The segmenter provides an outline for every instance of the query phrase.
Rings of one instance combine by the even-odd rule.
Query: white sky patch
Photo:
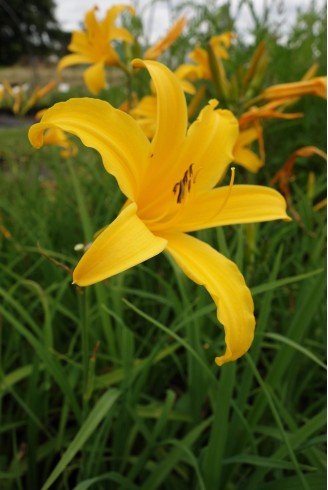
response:
[[[55,0],[56,7],[55,14],[63,30],[70,32],[74,30],[81,30],[84,23],[84,18],[86,11],[97,5],[98,9],[98,18],[100,19],[104,17],[106,11],[112,6],[121,3],[135,6],[138,14],[142,17],[144,26],[145,33],[150,42],[155,42],[166,33],[172,23],[172,11],[169,10],[169,4],[173,7],[179,6],[180,1],[176,0],[152,2],[149,0],[125,0],[121,2],[117,0]],[[312,0],[252,0],[257,15],[262,18],[266,6],[270,6],[270,20],[274,23],[280,22],[280,32],[286,35],[290,27],[294,22],[296,18],[297,9],[306,10],[309,6]],[[241,0],[230,0],[231,11],[236,21],[237,32],[242,33],[247,39],[251,40],[247,34],[251,30],[253,23],[251,14],[249,8],[244,4],[238,11],[238,5]],[[325,4],[325,0],[316,0],[317,9],[322,9]],[[207,0],[194,0],[194,5],[204,5]],[[190,17],[193,9],[187,9],[186,14]],[[226,2],[217,0],[218,7]]]

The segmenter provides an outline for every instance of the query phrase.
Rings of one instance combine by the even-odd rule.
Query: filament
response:
[[[212,219],[213,219],[220,214],[226,205],[231,195],[232,189],[234,183],[235,177],[235,167],[231,167],[231,175],[230,179],[229,186],[227,193],[222,203],[220,208],[213,217]]]

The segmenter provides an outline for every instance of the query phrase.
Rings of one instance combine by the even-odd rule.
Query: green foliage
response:
[[[198,232],[199,236],[236,262],[246,278],[254,298],[257,323],[255,341],[246,357],[218,369],[213,358],[224,351],[223,331],[217,323],[215,307],[204,290],[188,280],[164,254],[95,286],[82,289],[72,284],[70,272],[81,256],[75,245],[89,242],[96,231],[113,220],[124,201],[113,178],[105,172],[98,154],[80,145],[78,155],[71,160],[60,160],[58,148],[46,147],[36,153],[27,140],[27,126],[19,129],[0,129],[0,488],[6,490],[56,489],[61,490],[192,490],[320,490],[325,487],[325,386],[326,378],[325,351],[326,340],[325,271],[326,218],[324,209],[313,208],[326,196],[325,167],[317,157],[297,160],[294,180],[290,184],[293,207],[300,220],[226,227]],[[324,110],[322,100],[304,98],[294,110],[303,110],[307,117],[294,121],[279,121],[265,128],[267,164],[255,177],[239,168],[235,181],[270,185],[271,178],[296,147],[315,144],[323,149]],[[270,44],[271,56],[280,58],[269,70],[268,79],[286,82],[288,61],[294,52],[296,63],[288,66],[288,80],[298,80],[312,60],[300,57],[308,42],[299,19],[287,45]],[[122,102],[124,90],[115,88],[105,94],[116,107]],[[239,60],[249,61],[248,47],[239,43]],[[324,53],[321,29],[316,46]]]
[[[257,318],[256,338],[249,355],[235,363],[218,368],[213,363],[214,356],[223,351],[223,335],[218,329],[214,306],[202,289],[189,282],[176,267],[171,274],[171,265],[161,256],[103,283],[83,290],[71,285],[70,274],[49,258],[72,268],[79,258],[74,245],[87,240],[92,233],[111,220],[123,203],[114,182],[105,172],[97,155],[83,147],[74,161],[59,161],[56,148],[46,148],[37,153],[27,145],[25,129],[1,131],[0,136],[7,149],[2,153],[1,222],[11,234],[11,240],[1,236],[0,314],[2,319],[1,390],[1,433],[0,479],[2,488],[47,489],[52,481],[57,489],[154,488],[244,489],[273,489],[285,482],[287,488],[322,488],[324,471],[324,403],[321,395],[325,381],[324,344],[324,213],[313,211],[313,204],[321,195],[323,183],[319,174],[311,200],[301,188],[294,186],[295,206],[311,234],[294,223],[270,223],[204,231],[199,234],[238,263],[253,291]]]

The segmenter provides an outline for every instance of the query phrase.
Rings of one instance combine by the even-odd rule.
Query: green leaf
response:
[[[99,399],[75,437],[71,442],[60,460],[40,490],[47,490],[65,469],[70,462],[92,434],[100,423],[110,411],[120,395],[119,391],[115,389],[110,389]]]

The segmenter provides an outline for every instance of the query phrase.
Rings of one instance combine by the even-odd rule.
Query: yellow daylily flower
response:
[[[12,109],[15,114],[23,115],[27,113],[29,109],[35,105],[39,100],[47,95],[51,91],[56,87],[57,83],[58,82],[52,81],[41,87],[38,86],[31,92],[28,84],[22,84],[12,87],[9,82],[5,80],[2,85],[3,91],[3,97],[8,96],[10,97],[12,105]]]
[[[118,5],[110,8],[107,12],[104,20],[98,21],[95,14],[97,6],[87,12],[85,16],[86,32],[77,31],[73,32],[71,42],[67,48],[74,53],[63,57],[59,63],[57,68],[59,73],[68,66],[79,64],[86,64],[91,65],[84,73],[84,79],[85,83],[92,94],[96,95],[106,86],[105,75],[105,65],[120,65],[120,60],[118,54],[111,44],[115,40],[122,40],[132,44],[134,37],[124,28],[115,26],[114,23],[117,17],[123,10],[127,10],[134,16],[134,8],[130,5]]]
[[[288,203],[290,201],[291,193],[289,188],[289,184],[292,179],[294,166],[298,157],[302,157],[306,158],[310,157],[314,155],[318,155],[325,160],[327,160],[327,154],[318,148],[314,146],[306,146],[298,149],[292,153],[281,168],[275,175],[272,179],[270,183],[274,184],[278,181],[281,192],[285,195]]]
[[[5,88],[3,84],[1,82],[0,84],[0,104],[1,104],[4,98],[5,94],[6,90],[5,92]]]
[[[156,95],[144,96],[139,102],[138,102],[134,108],[130,110],[130,114],[138,123],[148,138],[150,139],[154,136],[156,129],[157,105],[157,99]]]
[[[284,108],[287,101],[292,99],[281,99],[273,100],[262,106],[252,106],[245,112],[240,116],[239,121],[241,127],[244,127],[250,123],[257,121],[261,119],[276,118],[281,119],[286,119],[290,120],[302,117],[305,115],[302,113],[287,113],[281,112]]]
[[[222,34],[215,36],[211,37],[210,41],[209,42],[214,52],[214,53],[218,58],[225,59],[225,60],[229,59],[229,55],[226,49],[224,48],[230,48],[233,39],[237,37],[235,33],[227,31]]]
[[[76,144],[66,136],[65,132],[58,128],[49,128],[46,132],[44,138],[44,145],[53,145],[58,146],[61,150],[59,155],[63,158],[67,158],[75,156],[78,152]]]
[[[299,213],[294,207],[292,201],[292,196],[290,186],[290,182],[292,181],[294,173],[294,166],[298,157],[307,158],[316,155],[327,161],[327,154],[320,149],[314,146],[306,146],[298,149],[292,153],[281,168],[275,175],[271,180],[272,184],[278,183],[280,189],[282,193],[285,197],[288,205],[288,208],[295,221],[300,227],[304,229],[311,234],[304,224]],[[324,206],[324,202],[320,201],[317,206],[319,207],[314,206],[314,210],[319,209]]]
[[[256,122],[249,127],[245,129],[240,129],[240,133],[233,151],[234,161],[248,170],[252,172],[257,172],[264,165],[265,159],[264,144],[262,128],[258,122]],[[256,141],[258,141],[260,152],[260,157],[249,147]]]
[[[100,153],[106,170],[115,177],[121,190],[127,198],[127,202],[115,220],[102,231],[82,257],[73,273],[74,282],[81,286],[87,286],[103,280],[130,268],[166,250],[176,261],[189,278],[207,289],[217,306],[217,316],[225,330],[226,349],[224,354],[214,359],[218,365],[237,359],[249,349],[253,339],[255,323],[251,293],[236,265],[207,244],[186,233],[217,226],[281,219],[288,220],[285,200],[277,191],[263,186],[241,185],[215,186],[223,177],[233,157],[232,153],[238,134],[238,122],[229,110],[216,110],[217,101],[213,100],[202,110],[197,120],[188,128],[186,100],[178,80],[168,68],[155,61],[134,60],[134,67],[147,67],[156,88],[157,98],[157,125],[154,137],[150,142],[132,117],[101,100],[91,99],[72,99],[55,105],[46,112],[41,121],[30,128],[29,137],[32,145],[38,148],[43,145],[43,133],[48,128],[60,128],[79,137],[86,146],[94,148]]]
[[[207,80],[211,80],[213,76],[208,53],[206,49],[198,47],[191,51],[188,56],[196,65],[198,78]],[[230,58],[227,51],[224,47],[229,48],[231,45],[232,39],[237,36],[232,32],[224,32],[224,33],[210,38],[209,43],[217,62],[222,59],[226,60]]]
[[[251,107],[239,117],[240,134],[234,150],[234,154],[235,162],[247,168],[249,171],[256,172],[265,164],[265,156],[263,132],[261,124],[261,119],[276,118],[289,120],[299,118],[303,116],[303,113],[283,113],[281,111],[290,99],[276,99],[260,107],[254,106]],[[260,155],[258,156],[250,147],[254,141],[258,141]]]
[[[315,77],[309,80],[302,80],[297,82],[274,85],[265,89],[262,94],[263,98],[267,100],[297,97],[308,95],[315,95],[327,99],[327,78],[323,76],[321,77]]]
[[[187,22],[187,17],[183,16],[178,18],[166,35],[162,38],[154,45],[145,51],[143,58],[150,60],[156,60],[181,34]]]
[[[210,68],[208,54],[207,52],[204,48],[198,47],[191,51],[188,55],[188,57],[195,63],[198,70],[198,78],[206,80],[211,80],[212,76],[211,70]]]

